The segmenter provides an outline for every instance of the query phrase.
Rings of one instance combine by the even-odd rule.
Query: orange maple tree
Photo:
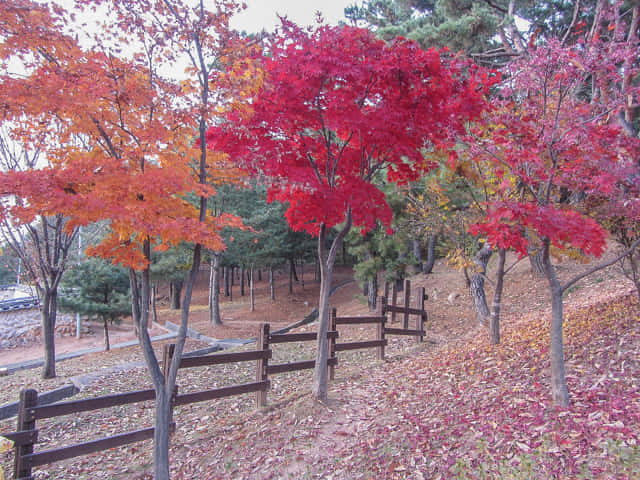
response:
[[[87,251],[125,265],[130,269],[134,320],[156,393],[155,478],[168,478],[168,427],[170,402],[186,334],[192,286],[199,266],[202,247],[221,252],[225,246],[219,231],[225,227],[242,227],[240,219],[231,215],[209,216],[206,200],[215,194],[214,183],[240,181],[240,171],[227,165],[226,156],[206,149],[204,134],[215,117],[230,108],[239,109],[260,77],[234,74],[247,64],[239,59],[248,46],[231,32],[227,21],[238,7],[234,2],[215,2],[212,12],[201,6],[192,10],[180,2],[140,2],[114,1],[108,6],[117,19],[92,48],[85,48],[62,32],[71,18],[62,10],[52,12],[39,5],[22,1],[3,4],[3,9],[11,12],[11,24],[3,25],[3,58],[17,58],[25,64],[27,75],[3,75],[0,97],[4,121],[14,138],[30,142],[46,133],[54,140],[43,146],[47,164],[23,171],[7,171],[0,176],[0,194],[16,200],[6,204],[2,214],[25,226],[37,217],[63,216],[66,220],[65,231],[96,222],[107,222],[109,234]],[[195,245],[183,306],[183,315],[172,366],[166,378],[159,366],[148,334],[150,286],[149,269],[152,249],[162,250],[184,241]],[[158,70],[176,62],[176,51],[182,51],[190,63],[182,80],[162,77]],[[128,47],[136,52],[126,59],[114,45],[112,34],[134,39]],[[211,67],[211,55],[228,66],[223,75]],[[32,40],[8,45],[13,35]]]

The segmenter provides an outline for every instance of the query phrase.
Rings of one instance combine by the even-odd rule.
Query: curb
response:
[[[1,369],[6,369],[7,373],[9,374],[19,370],[37,368],[44,365],[44,359],[37,359],[0,366]],[[102,352],[105,350],[101,347],[81,350],[56,355],[56,363],[88,354]],[[131,341],[115,344],[110,348],[113,349],[123,348],[136,345],[139,343],[137,339]],[[174,333],[168,333],[151,338],[152,342],[174,338],[178,335]]]

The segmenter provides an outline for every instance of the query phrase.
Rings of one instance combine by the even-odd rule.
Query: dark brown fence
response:
[[[38,405],[38,391],[31,389],[21,391],[18,412],[17,431],[0,434],[14,442],[15,451],[14,466],[14,479],[33,480],[32,471],[35,467],[120,446],[153,438],[154,428],[150,427],[59,448],[35,452],[34,448],[38,440],[37,420],[147,401],[155,399],[155,391],[150,389],[46,405]],[[338,352],[360,349],[377,348],[377,359],[384,359],[387,335],[413,335],[420,343],[425,335],[424,326],[427,317],[424,307],[425,296],[423,287],[418,297],[419,308],[409,307],[410,282],[406,280],[404,306],[395,305],[397,295],[394,290],[391,306],[387,302],[387,296],[381,297],[379,314],[371,316],[338,317],[335,309],[331,313],[329,330],[327,334],[329,376],[333,380]],[[193,357],[186,357],[181,360],[179,369],[252,361],[256,361],[256,381],[252,382],[181,394],[175,388],[171,404],[177,406],[206,401],[247,393],[256,393],[256,403],[258,407],[266,405],[267,392],[270,387],[269,375],[315,368],[315,359],[275,364],[268,362],[272,357],[272,346],[283,343],[311,341],[317,340],[317,332],[301,333],[271,334],[269,324],[261,324],[255,351],[215,354]],[[338,343],[338,326],[343,325],[360,325],[365,324],[376,325],[376,340]],[[403,315],[403,328],[390,328],[386,326],[388,312],[394,317],[398,313]],[[163,353],[163,367],[167,368],[173,355],[174,345],[165,345]],[[409,316],[416,316],[416,329],[409,329]]]
[[[418,342],[422,342],[426,333],[423,326],[427,320],[427,313],[424,306],[427,296],[423,286],[418,291],[417,299],[418,307],[411,307],[411,284],[409,280],[405,280],[404,287],[404,297],[402,306],[396,304],[398,299],[398,292],[394,284],[391,294],[391,304],[388,303],[390,290],[388,282],[385,286],[385,295],[379,297],[378,314],[371,316],[338,317],[336,308],[331,311],[330,330],[338,331],[340,325],[358,325],[371,324],[376,326],[376,336],[374,340],[340,343],[329,340],[329,357],[334,358],[337,352],[360,349],[377,348],[377,360],[385,360],[385,348],[388,344],[387,335],[398,335],[415,336]],[[387,316],[391,314],[391,323],[396,322],[396,314],[403,314],[403,328],[387,327],[389,320]],[[410,316],[416,316],[416,329],[409,328]],[[330,365],[329,370],[330,379],[334,379],[335,367]]]
[[[38,440],[37,420],[146,401],[155,400],[155,391],[150,389],[86,399],[39,406],[37,390],[28,389],[21,392],[18,412],[17,431],[0,434],[14,442],[15,451],[14,466],[14,479],[29,480],[33,479],[32,470],[35,467],[120,446],[153,438],[154,432],[153,427],[123,433],[112,436],[59,448],[34,453],[34,446]],[[266,392],[270,385],[269,379],[265,378],[254,382],[183,394],[179,396],[177,387],[171,402],[172,406],[184,405],[252,392]],[[271,357],[271,351],[267,349],[253,351],[218,354],[182,358],[179,369],[248,361],[257,361],[258,367]],[[165,345],[163,355],[163,363],[166,369],[173,354],[174,345]]]

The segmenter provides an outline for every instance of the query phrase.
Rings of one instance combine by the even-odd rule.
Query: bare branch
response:
[[[640,243],[640,238],[637,238],[629,248],[613,259],[595,266],[569,280],[565,285],[561,286],[561,291],[563,292],[582,279],[598,271],[608,267],[616,263],[621,259],[625,257],[634,251]]]

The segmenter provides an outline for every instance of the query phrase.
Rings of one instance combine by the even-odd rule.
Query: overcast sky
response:
[[[244,30],[250,33],[261,31],[263,28],[270,32],[278,23],[277,14],[286,15],[289,19],[302,26],[310,25],[315,23],[315,12],[320,11],[328,24],[335,24],[344,19],[344,8],[356,2],[355,0],[244,0],[248,7],[244,12],[232,18],[232,25],[239,30]],[[359,0],[358,4],[363,3]]]

